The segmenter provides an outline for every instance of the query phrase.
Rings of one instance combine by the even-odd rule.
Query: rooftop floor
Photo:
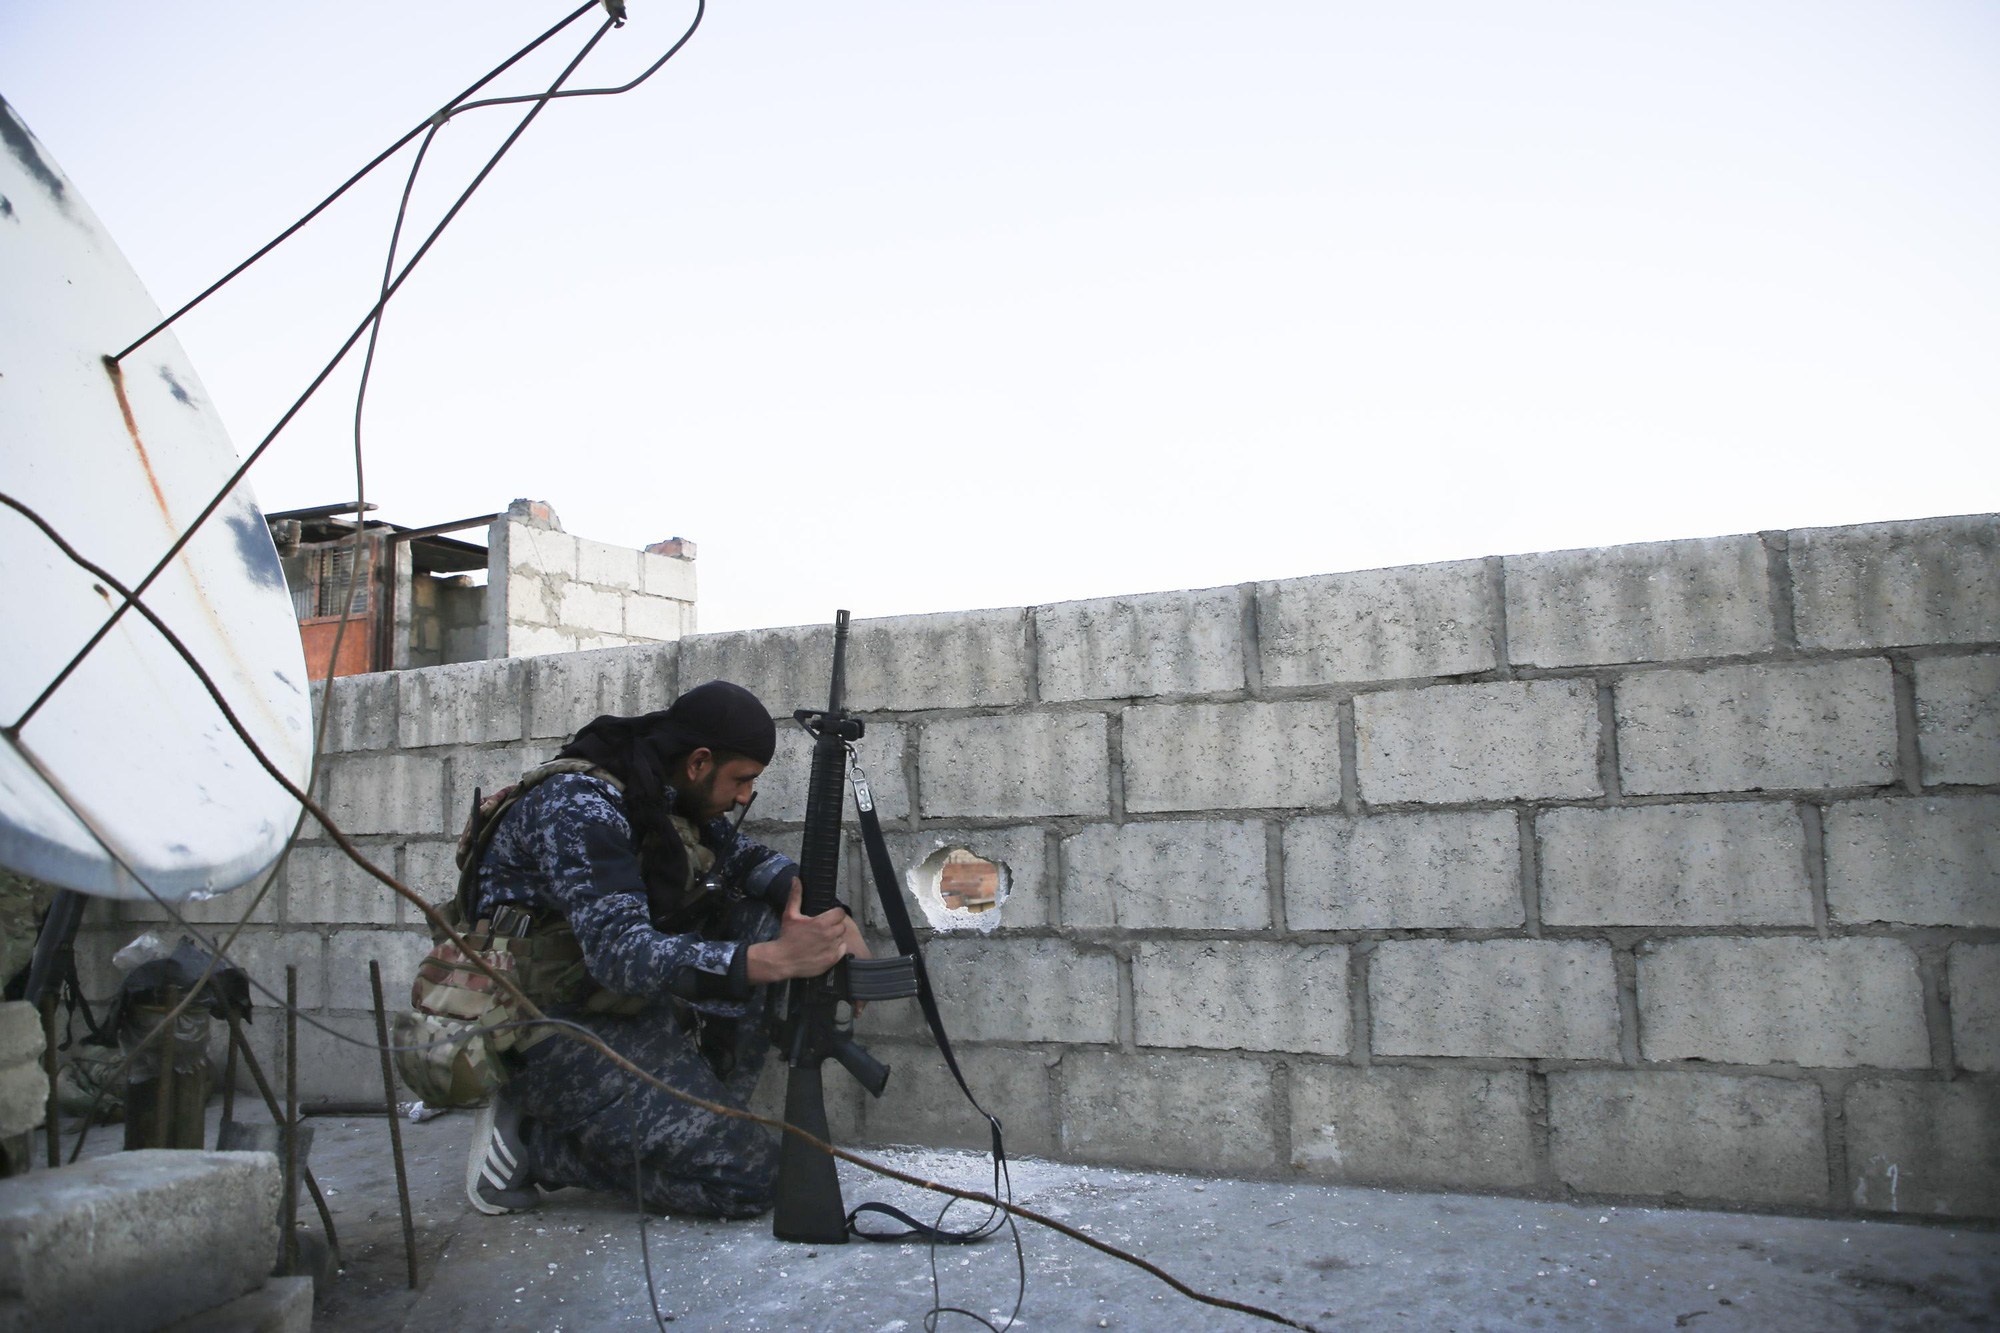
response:
[[[1012,1163],[1015,1199],[1155,1262],[1196,1288],[1276,1310],[1325,1330],[1693,1329],[1835,1331],[2000,1328],[2000,1231],[1927,1222],[1857,1221],[1596,1205],[1137,1172],[1026,1159]],[[461,1113],[403,1127],[419,1244],[420,1290],[408,1291],[385,1119],[318,1117],[310,1161],[333,1207],[347,1267],[320,1302],[314,1328],[328,1333],[400,1329],[589,1330],[652,1327],[635,1214],[629,1201],[571,1191],[548,1196],[534,1213],[489,1219],[468,1208],[461,1189],[472,1116]],[[917,1244],[806,1248],[773,1240],[767,1219],[734,1224],[665,1217],[646,1228],[661,1311],[674,1331],[819,1330],[842,1333],[917,1333],[932,1303],[929,1253]],[[1251,1330],[1277,1326],[1191,1302],[1150,1276],[1033,1224],[1020,1225],[1027,1285],[1016,1329]],[[944,1299],[1001,1324],[1014,1304],[1017,1272],[1006,1234],[980,1246],[937,1252]],[[881,1160],[927,1177],[984,1189],[990,1167],[972,1153],[890,1148]],[[847,1203],[877,1198],[932,1216],[940,1198],[842,1166]],[[116,1126],[94,1130],[88,1154],[116,1149]],[[941,1329],[974,1329],[970,1319],[944,1317]]]

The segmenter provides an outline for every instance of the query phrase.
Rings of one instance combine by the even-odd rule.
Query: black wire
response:
[[[662,57],[629,82],[619,86],[590,89],[568,90],[551,95],[560,98],[617,95],[629,91],[645,82],[679,51],[694,34],[705,14],[705,0],[698,0],[695,18],[682,36]],[[502,105],[526,100],[533,95],[519,95],[507,97],[484,99],[454,107],[452,114],[487,106]]]
[[[448,113],[463,109],[463,101],[524,58],[598,4],[601,0],[586,0],[577,9],[457,95],[382,151],[324,199],[282,232],[111,358],[118,362],[207,299],[305,226],[427,127],[434,126]]]

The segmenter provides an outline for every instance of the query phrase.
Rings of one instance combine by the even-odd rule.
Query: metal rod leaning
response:
[[[299,1258],[296,1219],[299,1162],[297,1139],[297,974],[295,965],[286,967],[286,1096],[284,1126],[284,1179],[281,1211],[284,1270],[287,1275],[297,1275]]]
[[[249,1071],[275,1126],[281,1123],[282,1109],[247,1040],[242,1034],[238,1017],[232,1003],[225,1007],[230,1029],[232,1052],[240,1050],[245,1067]],[[319,1212],[336,1268],[341,1266],[339,1241],[329,1207],[310,1167],[305,1165],[301,1172],[301,1177]]]
[[[369,966],[375,1021],[382,1072],[384,1100],[387,1112],[410,1289],[416,1290],[419,1284],[417,1252],[400,1126],[395,1097],[395,1085],[379,962],[371,958]]]

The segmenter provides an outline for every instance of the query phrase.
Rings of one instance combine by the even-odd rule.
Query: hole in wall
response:
[[[939,931],[990,931],[1000,922],[1000,909],[1008,893],[1010,875],[1005,863],[987,860],[965,847],[940,848],[908,874],[909,887],[932,928]]]

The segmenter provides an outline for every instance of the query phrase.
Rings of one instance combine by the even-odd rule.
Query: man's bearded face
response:
[[[677,806],[683,815],[702,822],[722,815],[750,801],[756,779],[764,770],[764,765],[746,757],[737,757],[718,765],[708,750],[697,750],[690,759],[686,778],[676,788]]]

